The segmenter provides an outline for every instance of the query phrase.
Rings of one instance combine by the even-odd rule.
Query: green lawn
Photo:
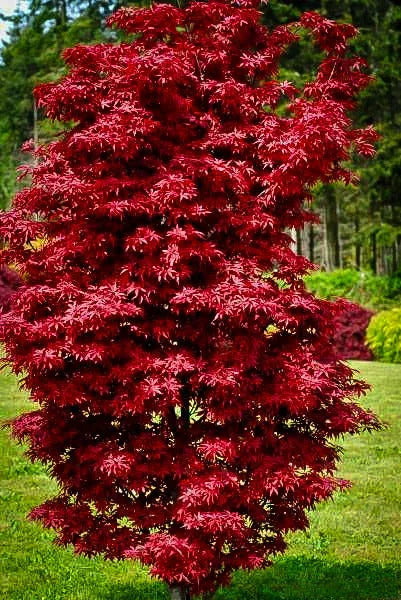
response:
[[[215,600],[401,600],[401,542],[400,519],[401,497],[400,475],[401,433],[401,365],[354,362],[355,366],[374,387],[365,401],[366,405],[376,411],[389,426],[386,430],[346,440],[341,474],[355,482],[352,490],[319,507],[311,517],[311,528],[306,534],[292,535],[288,552],[269,569],[249,574],[237,573],[230,589],[216,593]],[[33,465],[24,458],[22,449],[9,439],[7,430],[0,431],[1,454],[0,467],[2,481],[0,491],[1,599],[14,600],[166,600],[168,596],[163,585],[148,578],[144,570],[131,563],[106,563],[99,559],[88,559],[74,556],[70,550],[61,549],[52,545],[52,534],[25,520],[25,515],[30,509],[55,491],[55,486],[38,465]],[[0,378],[0,418],[9,418],[30,408],[26,398],[18,390],[14,379],[3,374]]]

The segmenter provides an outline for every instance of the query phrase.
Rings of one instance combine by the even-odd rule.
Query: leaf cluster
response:
[[[401,363],[401,309],[397,308],[381,312],[374,316],[371,321],[367,330],[367,344],[371,349],[376,359],[383,362],[394,363]]]

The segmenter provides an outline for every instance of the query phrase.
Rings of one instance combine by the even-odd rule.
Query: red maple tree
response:
[[[358,360],[373,360],[373,355],[366,343],[366,331],[374,312],[356,303],[343,299],[338,299],[334,305],[337,310],[336,316],[334,317],[332,342],[337,352],[340,359],[345,360],[353,359]]]
[[[206,593],[227,582],[233,569],[263,567],[271,554],[285,550],[284,532],[307,527],[306,510],[348,483],[334,478],[339,436],[378,426],[376,418],[353,402],[366,388],[345,364],[338,361],[330,341],[333,308],[306,291],[301,278],[312,265],[293,253],[287,231],[312,218],[304,208],[314,184],[353,178],[343,165],[352,151],[371,156],[375,131],[353,129],[349,114],[358,91],[369,82],[362,59],[347,55],[348,40],[357,33],[351,25],[336,24],[313,13],[304,14],[299,23],[270,30],[263,26],[254,0],[212,0],[179,7],[158,3],[149,8],[119,10],[108,22],[134,35],[133,42],[76,47],[63,52],[71,72],[58,83],[39,86],[36,100],[50,118],[67,122],[61,138],[35,151],[35,165],[25,169],[32,183],[16,196],[12,209],[1,218],[0,234],[7,243],[1,260],[16,263],[24,280],[0,326],[7,359],[40,408],[13,421],[14,436],[28,441],[30,458],[47,463],[60,485],[59,495],[33,510],[32,517],[57,530],[59,544],[73,544],[78,553],[138,559],[170,585],[173,598],[189,598],[192,593]],[[315,79],[300,89],[276,77],[281,54],[307,30],[324,55]]]

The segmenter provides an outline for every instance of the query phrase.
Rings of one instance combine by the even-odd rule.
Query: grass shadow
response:
[[[152,582],[145,586],[139,586],[135,584],[121,583],[123,584],[115,584],[109,588],[104,596],[102,594],[102,600],[170,600],[170,595],[167,589],[167,586],[162,585],[152,586]]]
[[[287,557],[277,560],[272,567],[262,571],[236,573],[229,588],[217,591],[213,600],[399,600],[401,596],[401,565],[393,564],[382,565],[372,562],[335,561],[330,559],[315,559],[302,557]]]
[[[214,595],[213,600],[401,600],[401,565],[391,564],[382,566],[372,562],[351,562],[316,559],[305,557],[286,557],[276,561],[272,567],[262,571],[246,572],[237,572],[229,588],[221,589]],[[133,583],[116,584],[108,588],[102,599],[107,600],[168,600],[169,595],[164,587],[153,581],[146,585],[138,585],[134,580]]]
[[[152,586],[152,583],[140,586],[133,582],[132,584],[126,583],[116,584],[107,588],[107,592],[101,596],[101,600],[170,600],[170,595],[167,589],[167,586],[161,585]]]

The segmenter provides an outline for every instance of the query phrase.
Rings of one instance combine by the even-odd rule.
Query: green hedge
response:
[[[318,272],[308,275],[305,279],[306,284],[309,289],[318,296],[325,299],[333,300],[337,298],[346,298],[357,303],[374,310],[388,309],[401,304],[401,273],[390,276],[376,276],[368,272],[362,272],[351,269],[344,269],[331,272]]]
[[[375,356],[379,361],[391,363],[401,363],[401,308],[396,308],[380,312],[372,318],[368,327],[366,337],[367,344],[370,348]]]

